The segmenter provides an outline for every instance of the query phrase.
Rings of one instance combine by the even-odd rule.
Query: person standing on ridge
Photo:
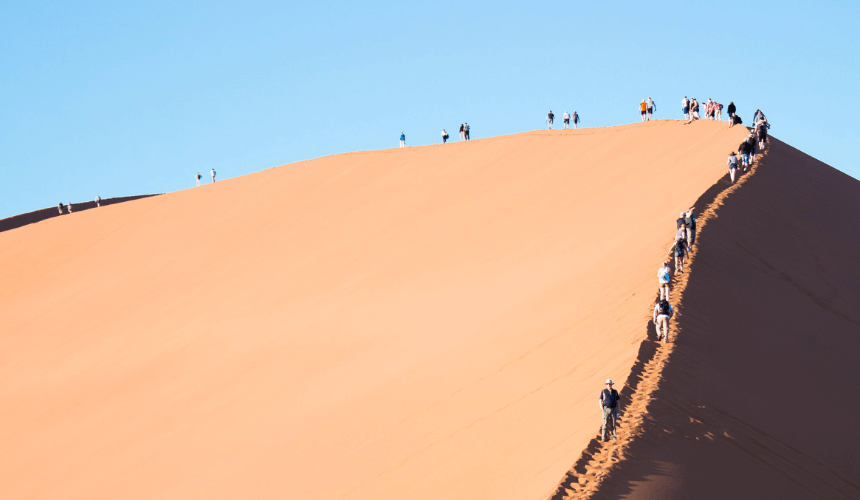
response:
[[[405,135],[402,131],[400,138],[400,146],[398,146],[402,148],[405,147]]]
[[[734,120],[734,116],[736,112],[736,107],[732,100],[729,104],[727,110],[727,111],[729,118],[729,128],[730,128],[735,125]]]
[[[687,247],[688,251],[692,252],[692,249],[695,242],[696,232],[696,219],[692,216],[692,212],[695,207],[691,207],[686,213],[685,218],[685,227],[687,243]]]
[[[652,320],[655,326],[658,342],[662,337],[663,343],[668,343],[669,320],[673,314],[673,308],[666,299],[661,299],[656,304],[653,311]]]
[[[70,201],[67,206],[68,213],[71,214],[73,211],[73,207]]]
[[[646,121],[647,105],[646,101],[644,99],[640,104],[640,109],[641,121]]]
[[[459,128],[459,140],[461,141],[465,140],[464,126],[462,123]]]
[[[727,162],[729,170],[730,179],[733,184],[735,181],[738,164],[738,159],[734,151],[729,154]]]
[[[443,128],[441,135],[443,142],[443,144],[446,143],[449,136],[445,129]]]
[[[619,401],[620,397],[618,392],[612,387],[614,382],[610,379],[606,379],[606,389],[602,390],[599,397],[599,403],[602,415],[601,441],[606,441],[606,431],[607,423],[611,423],[611,432],[613,441],[617,439],[616,429],[619,410]]]
[[[554,115],[551,109],[547,115],[546,120],[548,124],[549,130],[552,130],[553,123],[554,119]]]
[[[100,207],[100,203],[101,199],[100,196],[97,195],[95,199],[95,203],[97,208]]]
[[[563,115],[563,129],[569,129],[570,117],[570,116],[566,110]]]
[[[682,100],[682,110],[684,117],[686,121],[689,117],[689,105],[690,103],[686,95]]]
[[[576,129],[578,124],[580,120],[577,111],[574,111],[572,117],[572,118],[574,129]]]
[[[655,110],[656,112],[656,106],[652,99],[649,97],[647,101],[647,118],[649,121],[652,119],[652,115]]]
[[[210,175],[212,180],[212,183],[215,183],[216,172],[213,167],[210,171]]]
[[[200,173],[198,172],[197,172],[195,177],[196,181],[196,185],[199,187],[201,184],[201,179],[202,177]]]
[[[674,244],[671,251],[675,258],[675,268],[678,273],[683,273],[683,269],[686,262],[687,241],[686,236],[686,226],[682,224],[676,232]]]
[[[466,123],[468,122],[464,123],[464,132],[465,140],[470,140],[470,127],[468,123]]]
[[[663,300],[665,295],[665,300],[669,300],[669,286],[671,279],[671,274],[670,261],[664,261],[664,262],[662,267],[658,269],[658,279],[660,296],[660,300]]]
[[[60,215],[63,215],[64,213],[63,208],[63,204],[60,202],[58,205],[58,211]]]

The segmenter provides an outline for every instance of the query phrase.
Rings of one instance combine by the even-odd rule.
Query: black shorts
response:
[[[646,111],[641,111],[641,115],[645,115],[646,113]]]

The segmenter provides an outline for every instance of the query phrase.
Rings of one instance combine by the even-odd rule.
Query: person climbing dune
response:
[[[661,299],[656,304],[653,311],[652,320],[655,326],[658,341],[662,338],[663,343],[668,343],[669,321],[674,312],[672,307],[669,303],[667,299]]]
[[[613,440],[617,439],[617,434],[616,430],[620,407],[619,401],[620,397],[618,391],[613,388],[613,381],[610,379],[606,379],[606,388],[600,392],[599,402],[602,415],[601,441],[606,441],[606,436],[607,424],[611,425],[611,434]]]
[[[662,301],[664,298],[669,301],[669,286],[671,279],[671,273],[670,262],[668,260],[664,262],[662,267],[658,269],[658,278],[660,298]]]

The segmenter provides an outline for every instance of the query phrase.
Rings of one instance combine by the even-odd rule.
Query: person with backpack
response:
[[[201,184],[201,179],[202,177],[200,173],[198,172],[197,172],[195,177],[196,181],[196,185],[199,187]]]
[[[649,97],[647,101],[647,108],[646,106],[647,113],[647,120],[651,120],[653,112],[656,110],[656,106],[653,100]]]
[[[402,132],[399,141],[399,147],[401,148],[405,147],[405,133]]]
[[[210,175],[212,180],[212,183],[215,183],[216,172],[213,167],[210,171]]]
[[[101,207],[100,206],[101,197],[97,195],[95,199],[95,203],[97,208]]]
[[[676,232],[674,244],[670,252],[675,258],[675,268],[678,273],[683,273],[684,264],[686,263],[686,254],[688,249],[687,244],[687,231],[686,226],[682,226]]]
[[[687,248],[689,252],[692,252],[692,248],[695,242],[696,232],[696,218],[692,216],[692,212],[695,207],[691,207],[686,213],[685,218],[685,228],[687,243]]]
[[[546,120],[548,124],[549,130],[552,130],[553,123],[554,119],[554,115],[551,109],[547,115]]]
[[[63,215],[64,213],[63,208],[63,204],[60,202],[58,205],[58,211],[60,215]]]
[[[767,143],[767,130],[770,126],[766,119],[767,118],[762,118],[759,122],[757,126],[757,135],[759,143],[759,149],[764,149]]]
[[[732,100],[728,106],[727,111],[729,119],[729,128],[731,128],[735,123],[734,117],[736,113],[736,107]]]
[[[580,119],[578,114],[577,111],[574,111],[572,117],[573,125],[575,130],[577,127],[578,122],[579,124]]]
[[[727,163],[728,165],[730,178],[732,183],[734,184],[738,165],[738,159],[734,151],[729,154]]]
[[[613,380],[607,379],[605,389],[601,391],[599,398],[599,403],[602,416],[601,441],[606,441],[606,431],[607,423],[611,423],[611,433],[613,441],[617,439],[617,431],[616,433],[617,421],[619,416],[620,406],[619,402],[620,398],[618,391],[613,388]]]
[[[756,159],[757,149],[757,143],[755,135],[755,132],[751,132],[746,140],[749,146],[750,158],[750,168]]]
[[[682,110],[684,117],[686,121],[689,117],[689,111],[690,111],[689,107],[690,103],[686,95],[682,100]]]
[[[563,115],[563,129],[569,129],[570,117],[570,116],[566,110]]]
[[[446,143],[449,136],[444,127],[441,133],[442,139],[444,145]]]
[[[464,125],[464,134],[465,140],[470,140],[470,127],[467,122]]]
[[[641,121],[646,121],[647,108],[647,104],[645,99],[640,104],[640,109]]]
[[[653,311],[652,320],[655,326],[658,341],[662,338],[663,343],[668,343],[669,321],[673,314],[673,308],[666,299],[661,299],[656,304]]]
[[[717,103],[715,101],[715,111],[716,115],[715,119],[720,122],[722,118],[722,114],[723,104]]]
[[[670,263],[668,260],[664,262],[662,267],[658,269],[658,274],[657,272],[659,286],[660,300],[663,300],[665,295],[665,300],[669,300],[669,286],[671,279],[671,272]]]
[[[465,140],[464,130],[464,126],[462,123],[459,128],[459,140],[461,141]]]

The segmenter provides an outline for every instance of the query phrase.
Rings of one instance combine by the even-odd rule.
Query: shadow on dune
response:
[[[22,214],[17,215],[0,220],[0,232],[11,230],[30,224],[36,223],[47,219],[60,216],[57,206]],[[158,195],[150,194],[148,195],[141,195],[104,199],[100,202],[102,207],[131,201]],[[95,200],[89,202],[73,203],[73,207],[74,213],[91,209],[96,208]],[[68,215],[64,205],[64,215]]]
[[[699,238],[696,258],[680,307],[679,338],[653,395],[643,433],[631,445],[592,498],[809,498],[860,498],[860,429],[847,421],[860,410],[860,403],[845,390],[860,383],[860,327],[860,226],[851,215],[860,212],[860,182],[774,139],[769,152],[741,189],[731,192]],[[710,192],[718,192],[728,179],[723,178]],[[628,384],[639,381],[635,369]]]

